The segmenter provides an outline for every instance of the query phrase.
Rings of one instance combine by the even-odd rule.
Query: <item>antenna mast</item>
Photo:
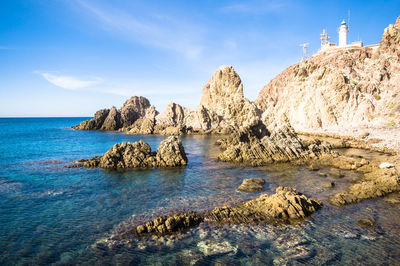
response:
[[[350,28],[350,16],[351,12],[350,14],[350,8],[348,11],[348,28]]]
[[[302,48],[302,61],[305,61],[306,60],[308,56],[307,54],[307,50],[309,46],[309,43],[303,43],[305,44],[300,44],[300,45]]]

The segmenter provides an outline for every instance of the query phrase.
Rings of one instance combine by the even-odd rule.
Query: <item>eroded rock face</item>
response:
[[[121,115],[115,107],[113,106],[110,110],[100,129],[103,130],[115,130],[119,129],[122,125],[122,122]]]
[[[185,117],[189,111],[187,108],[183,107],[178,104],[172,102],[172,103],[168,104],[168,105],[164,111],[156,117],[157,124],[161,124],[167,126],[174,126],[174,127],[185,124],[184,123]]]
[[[134,122],[140,118],[145,116],[150,113],[151,115],[150,104],[146,98],[134,96],[127,100],[122,107],[118,111],[114,106],[110,109],[104,109],[96,112],[93,119],[88,120],[84,121],[77,125],[71,128],[78,130],[104,130],[108,131],[121,129],[122,128],[131,126]],[[153,111],[156,112],[154,108],[153,106]]]
[[[380,54],[391,53],[400,56],[400,17],[398,17],[395,24],[392,24],[387,27],[384,32],[380,43],[379,52]]]
[[[394,124],[400,124],[400,96],[399,92],[400,76],[400,23],[398,18],[396,24],[388,27],[384,32],[380,46],[376,51],[369,47],[357,48],[337,48],[327,49],[319,52],[307,60],[289,67],[269,82],[260,92],[255,102],[260,109],[265,112],[264,117],[271,118],[284,114],[288,117],[291,125],[298,131],[311,132],[317,130],[331,132],[339,132],[343,129],[349,129],[367,126],[385,127]]]
[[[226,139],[222,139],[217,142],[223,150],[218,157],[219,160],[224,161],[250,164],[256,166],[279,162],[288,162],[298,160],[306,160],[319,157],[323,154],[331,152],[331,147],[327,143],[323,143],[316,141],[305,146],[298,137],[291,126],[286,122],[278,123],[278,122],[270,124],[268,128],[263,122],[259,121],[259,123],[255,126],[240,129],[232,134]]]
[[[125,102],[121,108],[120,108],[119,112],[121,116],[122,126],[120,127],[127,127],[131,125],[138,119],[145,116],[147,109],[150,108],[150,103],[148,99],[144,97],[138,96],[140,97],[134,96],[133,96]]]
[[[160,143],[157,153],[152,151],[148,144],[141,140],[138,142],[133,143],[125,142],[116,144],[102,156],[97,156],[85,161],[85,159],[78,161],[78,165],[81,165],[85,167],[98,167],[108,169],[144,168],[167,167],[185,166],[188,161],[181,141],[176,137],[171,136]]]
[[[227,125],[235,127],[245,127],[253,125],[257,122],[260,116],[260,112],[257,107],[244,97],[243,92],[243,86],[240,77],[235,71],[232,66],[220,66],[215,72],[208,82],[203,88],[203,94],[200,102],[200,106],[204,106],[209,111],[223,118],[223,119]]]

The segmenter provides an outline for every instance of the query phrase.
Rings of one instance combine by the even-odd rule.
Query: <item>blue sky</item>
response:
[[[245,96],[254,101],[260,89],[271,79],[286,67],[299,61],[301,57],[300,43],[310,43],[310,54],[317,51],[320,45],[319,34],[326,27],[334,43],[338,41],[336,30],[342,19],[347,19],[348,10],[352,11],[349,41],[361,39],[367,44],[378,43],[385,27],[394,22],[400,14],[400,1],[216,1],[142,1],[114,0],[110,1],[68,0],[0,0],[0,116],[91,116],[96,110],[114,105],[119,108],[129,96],[137,95],[146,96],[161,112],[170,101],[192,108],[196,107],[200,100],[202,88],[219,65],[233,65],[243,80]]]

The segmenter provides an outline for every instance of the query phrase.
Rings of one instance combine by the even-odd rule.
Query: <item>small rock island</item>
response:
[[[98,167],[106,169],[119,169],[142,168],[171,167],[185,166],[188,161],[182,142],[177,137],[171,136],[160,143],[157,152],[152,152],[150,146],[142,140],[134,143],[125,142],[116,144],[102,156],[97,156],[90,159],[82,159],[78,161],[75,166],[80,166],[92,168]]]

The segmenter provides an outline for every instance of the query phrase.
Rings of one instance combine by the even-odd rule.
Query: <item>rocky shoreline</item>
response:
[[[385,31],[378,52],[373,54],[369,47],[358,51],[340,50],[320,53],[306,61],[290,67],[266,85],[254,103],[244,97],[241,79],[232,66],[220,66],[203,88],[203,93],[198,107],[192,110],[171,102],[161,114],[146,98],[134,96],[126,101],[120,109],[114,107],[96,112],[93,118],[72,127],[77,130],[111,130],[134,134],[151,134],[174,135],[161,143],[156,154],[145,142],[117,144],[102,156],[78,161],[77,166],[111,169],[169,167],[184,166],[188,162],[182,143],[176,137],[180,135],[203,134],[223,135],[216,143],[221,150],[218,156],[219,161],[248,166],[261,166],[284,163],[307,166],[311,171],[317,171],[321,168],[330,168],[329,175],[339,179],[344,177],[342,170],[351,171],[361,176],[349,185],[329,197],[328,204],[335,206],[342,206],[388,195],[400,191],[400,135],[398,131],[398,102],[400,95],[395,90],[400,78],[396,70],[400,64],[398,54],[400,43],[400,18]],[[230,224],[287,223],[305,219],[322,207],[321,201],[308,198],[290,187],[278,187],[273,195],[266,194],[234,206],[224,206],[197,213],[193,211],[179,212],[153,218],[112,237],[117,240],[145,236],[161,236],[178,233],[208,223],[216,225]],[[351,148],[369,150],[384,153],[389,160],[341,154],[339,150]],[[265,179],[245,179],[237,191],[251,192],[264,190]],[[321,186],[326,190],[335,188],[335,182],[329,181]],[[321,179],[329,174],[321,173]],[[370,78],[361,81],[366,75]]]

